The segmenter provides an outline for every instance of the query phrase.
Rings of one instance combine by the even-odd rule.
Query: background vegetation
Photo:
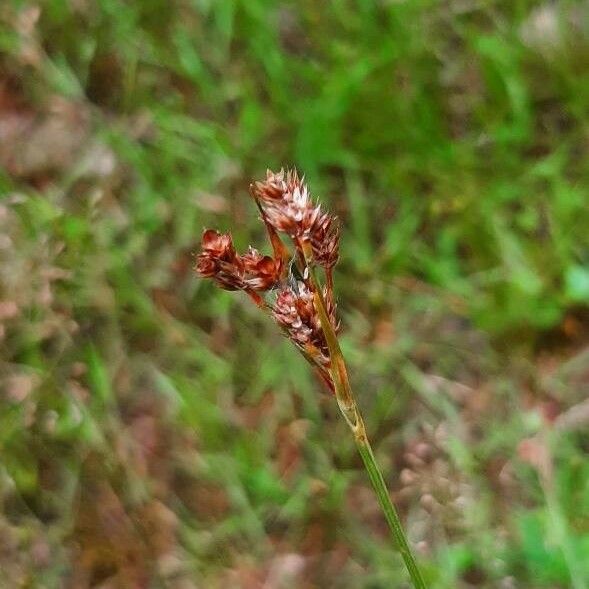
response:
[[[589,573],[588,401],[589,381],[589,5],[585,2],[513,0],[333,0],[141,0],[4,0],[0,9],[0,587],[402,588],[408,584],[361,466],[336,409],[295,352],[245,298],[221,292],[193,277],[192,258],[204,226],[234,229],[240,248],[263,238],[246,186],[268,168],[294,164],[305,173],[315,195],[340,215],[343,226],[342,260],[336,274],[345,351],[385,475],[434,588],[587,588]]]

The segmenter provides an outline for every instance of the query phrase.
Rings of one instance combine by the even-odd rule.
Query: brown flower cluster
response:
[[[294,288],[288,287],[279,291],[273,309],[273,315],[278,324],[287,332],[290,338],[303,353],[315,359],[319,363],[324,366],[329,365],[329,353],[321,327],[318,315],[314,307],[313,294],[304,283],[300,283]]]
[[[307,186],[294,170],[275,173],[268,170],[265,181],[255,182],[251,187],[252,194],[261,206],[266,222],[277,231],[288,234],[298,246],[302,247],[303,243],[309,242],[313,249],[314,260],[317,264],[326,268],[331,268],[338,262],[339,248],[339,230],[334,216],[322,211],[320,205],[315,206],[312,202]]]
[[[201,251],[197,257],[196,270],[201,276],[213,279],[218,285],[227,290],[266,291],[270,289],[278,282],[281,268],[281,260],[276,260],[269,256],[263,256],[254,248],[250,247],[245,255],[240,255],[236,253],[230,234],[222,234],[209,228],[203,234],[201,242]]]
[[[243,256],[236,252],[230,235],[208,229],[203,233],[200,252],[197,257],[196,270],[199,275],[213,280],[224,290],[243,290],[261,307],[266,308],[286,335],[316,369],[323,380],[332,391],[334,387],[330,371],[331,361],[329,349],[317,306],[322,305],[334,331],[338,329],[332,282],[332,270],[339,258],[339,230],[336,218],[313,203],[307,186],[294,170],[275,173],[267,170],[266,179],[252,184],[250,191],[260,210],[273,251],[273,256],[262,255],[252,247]],[[317,282],[315,267],[323,269],[326,279],[324,289]],[[278,234],[286,234],[292,241],[295,250],[290,252]]]

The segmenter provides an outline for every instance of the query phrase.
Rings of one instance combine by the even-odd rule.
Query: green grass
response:
[[[240,248],[263,239],[246,186],[267,169],[294,164],[306,175],[313,193],[342,218],[342,259],[336,273],[344,349],[377,454],[433,588],[582,588],[588,585],[589,511],[586,423],[577,428],[549,427],[548,422],[586,400],[589,332],[589,161],[586,137],[589,114],[589,35],[584,4],[521,1],[435,2],[210,0],[64,2],[44,0],[36,25],[30,2],[9,0],[0,6],[0,120],[20,120],[19,131],[0,130],[0,247],[0,537],[0,587],[59,587],[66,576],[76,588],[115,577],[123,585],[226,587],[291,586],[310,587],[407,587],[407,582],[345,427],[305,364],[249,302],[194,278],[191,258],[205,225],[233,230]]]

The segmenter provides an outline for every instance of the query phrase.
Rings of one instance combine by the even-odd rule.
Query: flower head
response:
[[[309,238],[311,228],[321,214],[320,207],[313,205],[307,186],[294,169],[286,172],[282,169],[277,173],[267,171],[265,181],[253,183],[252,194],[259,202],[267,222],[278,231],[286,233],[292,238],[305,240]]]
[[[250,247],[247,253],[242,256],[236,253],[230,234],[222,234],[209,228],[203,234],[201,242],[201,252],[197,255],[196,268],[197,273],[204,277],[211,278],[222,288],[226,290],[240,290],[263,291],[268,290],[274,286],[277,281],[280,270],[280,262],[275,260],[268,256],[263,256],[256,250]]]
[[[312,247],[314,261],[319,265],[327,269],[333,268],[339,259],[339,228],[335,217],[327,213],[322,213],[316,220],[310,232],[310,239]]]
[[[326,367],[330,363],[329,352],[313,300],[313,294],[304,283],[299,282],[295,288],[288,286],[279,291],[272,312],[274,319],[283,328],[290,338],[301,350],[318,364]]]

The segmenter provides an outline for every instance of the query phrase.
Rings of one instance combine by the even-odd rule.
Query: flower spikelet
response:
[[[267,222],[278,231],[288,234],[291,238],[301,240],[308,240],[313,226],[321,214],[320,207],[313,204],[308,188],[294,169],[285,172],[282,168],[278,173],[267,171],[265,181],[253,183],[252,193],[260,204]]]
[[[332,269],[336,264],[339,258],[339,229],[336,218],[328,213],[322,213],[315,221],[310,231],[310,240],[312,247],[314,261],[319,265],[327,269]]]
[[[274,286],[277,281],[280,270],[280,263],[268,256],[263,256],[255,249],[250,247],[247,253],[242,256],[237,254],[233,245],[231,235],[225,234],[209,229],[204,232],[201,241],[201,251],[197,257],[196,268],[197,273],[204,277],[212,278],[222,288],[226,290],[240,290],[263,291],[268,290]]]
[[[326,366],[330,363],[329,352],[313,300],[313,293],[304,283],[299,282],[295,288],[288,286],[279,291],[272,312],[274,319],[285,331],[290,339],[308,356],[319,365]]]

